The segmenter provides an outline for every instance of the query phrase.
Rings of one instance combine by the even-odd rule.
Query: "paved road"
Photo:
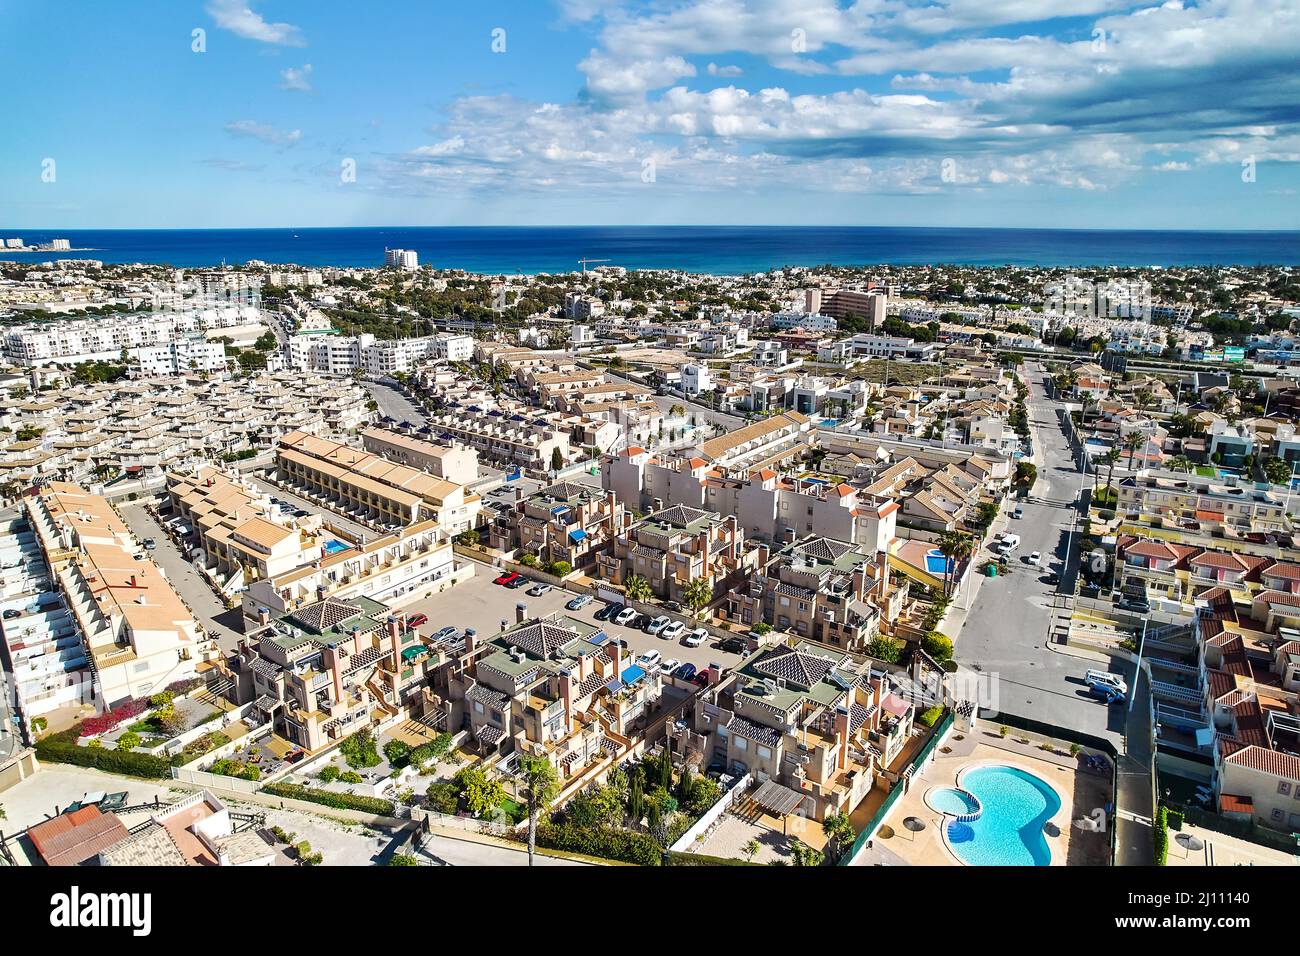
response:
[[[362,383],[379,407],[380,414],[393,418],[397,422],[408,421],[414,424],[421,425],[427,421],[427,416],[416,404],[391,385],[368,380]]]
[[[1120,741],[1125,726],[1122,708],[1105,706],[1087,695],[1082,674],[1090,667],[1086,661],[1051,650],[1046,646],[1055,606],[1063,602],[1063,596],[1039,579],[1049,568],[1063,573],[1064,588],[1070,587],[1077,569],[1073,560],[1074,541],[1070,534],[1078,514],[1076,504],[1081,482],[1092,480],[1080,474],[1074,464],[1053,403],[1044,398],[1041,372],[1034,365],[1026,366],[1031,378],[1029,406],[1040,475],[1032,498],[1022,503],[1023,519],[1010,521],[1008,528],[1023,538],[1008,575],[982,581],[957,641],[957,660],[964,666],[997,676],[999,710]],[[1034,551],[1042,552],[1042,569],[1036,569],[1019,560]]]
[[[187,605],[201,626],[216,637],[222,651],[233,651],[244,634],[229,624],[234,615],[216,596],[208,584],[181,553],[157,522],[145,509],[143,502],[120,503],[118,509],[126,523],[138,539],[155,538],[158,547],[149,554],[153,561],[164,570],[168,581]]]

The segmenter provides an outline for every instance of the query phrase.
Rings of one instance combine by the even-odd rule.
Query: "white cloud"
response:
[[[288,23],[269,23],[243,0],[209,0],[206,9],[220,27],[244,38],[277,45],[290,46],[304,46],[305,41],[298,27]]]
[[[580,63],[579,67],[587,76],[587,90],[598,99],[618,102],[640,98],[648,91],[665,87],[684,77],[693,77],[696,73],[695,67],[679,56],[664,57],[659,59],[627,61],[620,58],[606,56],[593,51],[592,55]]]
[[[741,76],[744,72],[742,68],[736,65],[719,65],[710,61],[707,67],[707,72],[710,76],[714,76],[726,78],[732,78]]]
[[[233,136],[252,138],[270,145],[283,146],[292,146],[299,142],[302,137],[301,131],[297,129],[286,131],[280,130],[270,125],[251,120],[241,120],[228,123],[223,128]]]
[[[312,92],[313,88],[310,82],[310,78],[313,70],[313,66],[309,63],[300,68],[288,67],[280,72],[281,81],[280,85],[281,89],[302,92]]]

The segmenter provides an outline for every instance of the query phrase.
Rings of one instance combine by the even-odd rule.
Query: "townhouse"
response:
[[[489,546],[504,552],[517,551],[534,555],[547,565],[563,561],[574,569],[591,568],[600,552],[607,549],[616,536],[628,527],[632,517],[617,500],[616,493],[601,491],[586,485],[569,482],[560,482],[543,488],[520,501],[488,526]]]

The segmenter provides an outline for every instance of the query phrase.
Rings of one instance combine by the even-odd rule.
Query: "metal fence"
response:
[[[924,766],[954,724],[955,716],[951,710],[946,710],[944,715],[936,726],[930,738],[908,765],[893,788],[864,828],[858,835],[849,851],[841,855],[838,865],[850,865],[869,840],[873,839],[894,805],[909,788],[912,776]]]

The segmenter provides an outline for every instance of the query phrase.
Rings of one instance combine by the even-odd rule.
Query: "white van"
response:
[[[1019,535],[1010,533],[1006,533],[995,543],[992,549],[1000,554],[1008,555],[1014,551],[1019,545],[1021,540]]]
[[[1128,691],[1126,682],[1118,675],[1103,671],[1089,669],[1085,674],[1085,682],[1091,686],[1103,686],[1113,688],[1126,696]]]

